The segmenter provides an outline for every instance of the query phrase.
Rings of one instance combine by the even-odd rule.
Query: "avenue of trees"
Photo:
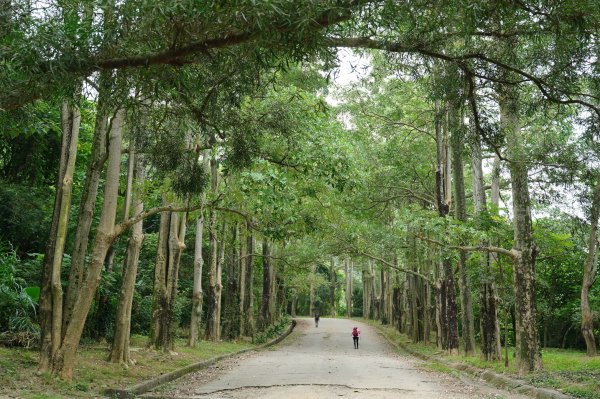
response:
[[[173,352],[176,337],[185,337],[191,347],[203,342],[256,337],[286,315],[361,316],[394,326],[416,342],[434,342],[447,353],[479,354],[487,361],[508,360],[504,348],[512,346],[520,374],[543,368],[542,347],[579,348],[596,357],[599,334],[600,289],[597,283],[600,201],[600,4],[596,1],[505,1],[267,0],[141,2],[133,0],[31,2],[27,0],[0,0],[0,343],[40,347],[39,370],[71,380],[80,343],[104,340],[111,346],[108,361],[135,368],[129,346],[130,334],[147,334],[150,347]],[[346,85],[335,84],[336,65],[358,59],[359,77]]]

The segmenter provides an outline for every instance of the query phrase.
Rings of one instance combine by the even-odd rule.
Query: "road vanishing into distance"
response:
[[[223,361],[205,370],[190,374],[143,396],[150,398],[259,398],[263,399],[302,398],[353,398],[400,399],[425,398],[464,399],[487,398],[522,399],[526,397],[493,388],[480,381],[462,376],[457,377],[429,370],[424,362],[411,356],[398,353],[373,327],[351,320],[322,318],[317,329],[312,319],[298,319],[298,325],[292,334],[281,343],[270,348]],[[352,328],[356,324],[361,330],[359,350],[354,349],[351,334]]]

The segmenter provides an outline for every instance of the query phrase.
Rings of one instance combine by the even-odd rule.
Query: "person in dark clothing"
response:
[[[316,313],[315,316],[315,327],[318,327],[318,325],[320,317],[318,313]]]
[[[355,349],[358,349],[359,345],[359,341],[360,331],[358,328],[359,327],[353,327],[352,334],[354,346]]]

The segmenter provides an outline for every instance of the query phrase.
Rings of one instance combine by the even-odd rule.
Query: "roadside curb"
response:
[[[287,330],[280,336],[262,345],[253,348],[249,348],[223,355],[218,356],[196,363],[184,367],[143,382],[128,388],[124,388],[108,389],[104,391],[104,395],[111,398],[126,399],[132,399],[155,388],[160,385],[173,381],[187,374],[203,369],[220,361],[249,352],[259,350],[276,344],[282,341],[293,331],[297,323],[293,318]]]
[[[504,389],[508,391],[530,396],[539,399],[574,399],[573,397],[557,391],[545,388],[534,387],[521,380],[519,380],[488,370],[478,368],[468,365],[462,363],[448,362],[415,351],[409,348],[400,342],[396,342],[383,333],[379,328],[375,327],[380,335],[384,337],[388,342],[398,350],[406,352],[413,356],[423,360],[434,362],[448,366],[478,377],[496,387]]]

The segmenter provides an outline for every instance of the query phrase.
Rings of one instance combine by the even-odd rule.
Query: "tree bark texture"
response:
[[[114,239],[114,233],[119,183],[121,154],[122,133],[125,114],[123,110],[118,110],[111,124],[104,200],[93,248],[92,255],[85,279],[81,286],[77,288],[76,298],[71,319],[64,334],[61,344],[52,361],[52,372],[69,381],[72,377],[76,353],[90,307],[100,281],[101,272],[108,250]]]
[[[42,287],[40,301],[41,353],[39,368],[43,371],[49,370],[52,366],[52,360],[60,346],[63,335],[62,329],[63,309],[63,293],[61,279],[61,269],[67,233],[76,156],[81,115],[78,107],[64,100],[61,110],[62,143],[52,226],[44,260],[44,268],[42,276]]]
[[[247,247],[246,270],[244,290],[244,310],[242,316],[244,328],[242,333],[247,336],[253,336],[255,328],[254,309],[254,295],[253,290],[254,268],[254,262],[255,240],[252,231],[251,223],[247,223]]]
[[[531,206],[528,185],[528,172],[527,161],[519,119],[518,100],[516,88],[508,85],[500,85],[500,96],[501,124],[506,134],[508,162],[512,188],[514,243],[513,249],[514,253],[513,279],[516,314],[516,342],[517,366],[519,373],[526,373],[538,370],[542,367],[536,323],[535,272],[535,260],[537,252],[532,234]]]
[[[109,360],[114,363],[121,363],[125,365],[133,364],[130,357],[129,345],[132,309],[139,257],[144,237],[143,232],[143,221],[140,221],[131,227],[130,237],[127,244],[127,248],[123,273],[123,280],[118,301],[113,342]],[[128,183],[131,187],[132,206],[134,214],[138,215],[142,213],[144,209],[142,197],[142,188],[145,178],[145,170],[142,155],[135,155],[133,149],[129,150],[129,161],[134,164],[134,169],[130,170],[132,178]],[[125,220],[129,215],[125,213]],[[136,188],[132,188],[135,182]]]
[[[206,339],[212,341],[218,341],[220,338],[220,310],[220,304],[218,303],[220,296],[220,287],[218,286],[220,278],[218,275],[218,251],[217,228],[217,216],[214,209],[210,209],[209,214],[209,245],[210,259],[209,282],[207,300],[207,320],[205,334]],[[215,196],[218,188],[218,164],[215,156],[210,160],[211,182],[211,191]]]
[[[452,169],[454,184],[454,194],[455,213],[456,219],[463,223],[467,223],[467,214],[464,175],[464,162],[463,158],[464,144],[463,136],[464,132],[462,121],[458,121],[461,117],[460,113],[455,107],[451,107],[450,112],[451,121],[450,126],[452,131],[451,135],[452,159]],[[460,250],[458,262],[460,293],[462,332],[462,337],[464,352],[466,356],[470,356],[474,354],[475,348],[475,337],[474,320],[471,293],[471,287],[467,271],[467,253]],[[459,245],[464,245],[464,242],[459,242]]]
[[[480,253],[481,279],[481,290],[480,294],[481,304],[481,354],[483,359],[488,361],[501,360],[500,333],[498,315],[498,296],[496,286],[490,264],[492,260],[491,254],[487,253]],[[483,212],[487,210],[486,197],[484,187],[481,144],[479,136],[476,136],[471,139],[473,196],[474,208],[474,216],[476,224],[480,225],[479,221]],[[490,243],[483,241],[481,245],[486,246]]]
[[[95,209],[100,179],[107,157],[107,136],[109,132],[109,114],[105,106],[106,98],[106,90],[102,89],[106,78],[106,73],[102,73],[100,79],[101,89],[99,94],[91,152],[91,158],[86,171],[86,176],[79,208],[71,262],[68,286],[74,288],[68,291],[65,297],[64,310],[64,319],[66,323],[70,320],[75,300],[75,294],[83,281],[85,258],[87,254],[90,231]],[[66,324],[62,328],[66,331]]]
[[[590,304],[589,296],[591,288],[596,278],[598,258],[598,222],[600,211],[600,177],[599,177],[593,190],[590,217],[590,228],[588,244],[588,253],[584,264],[581,294],[581,329],[586,345],[587,356],[597,356],[597,351],[593,329],[593,315]]]
[[[190,333],[188,343],[189,347],[195,347],[198,341],[199,330],[200,326],[202,311],[202,302],[203,298],[202,285],[202,273],[204,262],[202,251],[203,245],[204,214],[202,209],[196,220],[196,230],[194,256],[194,271],[192,297],[192,308],[190,326]]]
[[[271,270],[270,247],[267,238],[263,238],[262,247],[262,256],[263,271],[261,305],[258,321],[258,326],[259,330],[264,330],[270,325],[269,315],[269,311],[271,296],[271,290],[272,286],[271,281]]]

